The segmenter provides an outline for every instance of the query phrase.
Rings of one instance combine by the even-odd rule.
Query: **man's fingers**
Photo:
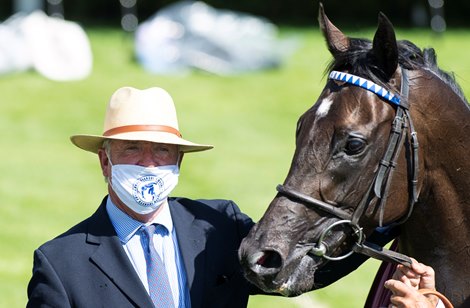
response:
[[[396,280],[387,280],[384,284],[385,288],[389,289],[392,293],[392,296],[390,297],[390,301],[393,307],[400,307],[398,308],[407,307],[435,307],[429,300],[417,291],[407,286],[403,282]]]
[[[384,287],[388,289],[395,295],[400,296],[404,296],[407,294],[408,288],[403,282],[396,280],[388,280],[384,283]]]

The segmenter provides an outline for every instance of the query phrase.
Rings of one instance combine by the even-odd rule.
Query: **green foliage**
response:
[[[294,137],[297,118],[316,101],[325,81],[322,75],[330,56],[317,30],[283,29],[282,35],[297,35],[303,41],[300,48],[282,69],[229,77],[223,77],[197,72],[184,76],[160,76],[147,74],[133,59],[132,38],[115,29],[93,29],[88,31],[94,53],[94,70],[90,77],[82,81],[63,83],[48,81],[33,71],[0,77],[0,129],[2,133],[0,192],[2,203],[0,209],[1,241],[0,276],[0,307],[25,307],[26,287],[31,274],[33,249],[57,235],[94,212],[106,191],[96,156],[74,147],[68,140],[70,135],[78,133],[101,133],[105,106],[111,94],[119,87],[126,85],[142,88],[160,85],[173,95],[179,113],[180,129],[185,137],[196,142],[215,144],[215,149],[208,152],[189,154],[185,156],[179,185],[175,193],[193,198],[226,198],[235,200],[246,213],[258,220],[275,194],[275,185],[283,181],[287,173],[294,148]],[[378,261],[370,261],[356,272],[337,283],[322,290],[291,299],[256,296],[250,300],[249,307],[361,307],[378,265]],[[470,47],[468,32],[447,32],[443,37],[436,37],[425,31],[399,31],[398,37],[408,39],[423,47],[435,46],[442,68],[455,72],[468,97],[470,74],[470,61],[466,54]],[[371,37],[372,31],[352,35]]]

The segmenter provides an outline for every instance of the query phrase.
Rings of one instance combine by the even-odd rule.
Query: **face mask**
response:
[[[134,212],[140,214],[148,214],[158,209],[178,183],[179,169],[177,165],[171,165],[155,167],[146,167],[124,164],[112,165],[110,160],[111,168],[111,186],[113,190],[122,202]]]

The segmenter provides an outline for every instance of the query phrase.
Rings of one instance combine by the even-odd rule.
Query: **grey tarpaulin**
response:
[[[135,49],[137,59],[146,70],[159,74],[167,74],[184,73],[194,68],[222,75],[228,75],[281,66],[283,60],[294,50],[297,43],[295,39],[279,39],[277,27],[265,19],[246,14],[225,10],[220,10],[213,8],[202,2],[182,1],[173,4],[162,9],[138,27],[135,34]]]
[[[23,13],[17,13],[0,24],[0,75],[34,69],[39,73],[49,79],[59,81],[67,81],[84,79],[92,72],[92,55],[90,43],[84,29],[74,22],[48,16],[41,10],[27,14]]]

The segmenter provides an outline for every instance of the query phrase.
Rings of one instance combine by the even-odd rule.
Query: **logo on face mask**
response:
[[[149,207],[154,205],[155,203],[159,201],[162,191],[164,184],[163,180],[161,178],[151,175],[147,175],[137,179],[133,186],[133,196],[136,202],[145,207]]]

